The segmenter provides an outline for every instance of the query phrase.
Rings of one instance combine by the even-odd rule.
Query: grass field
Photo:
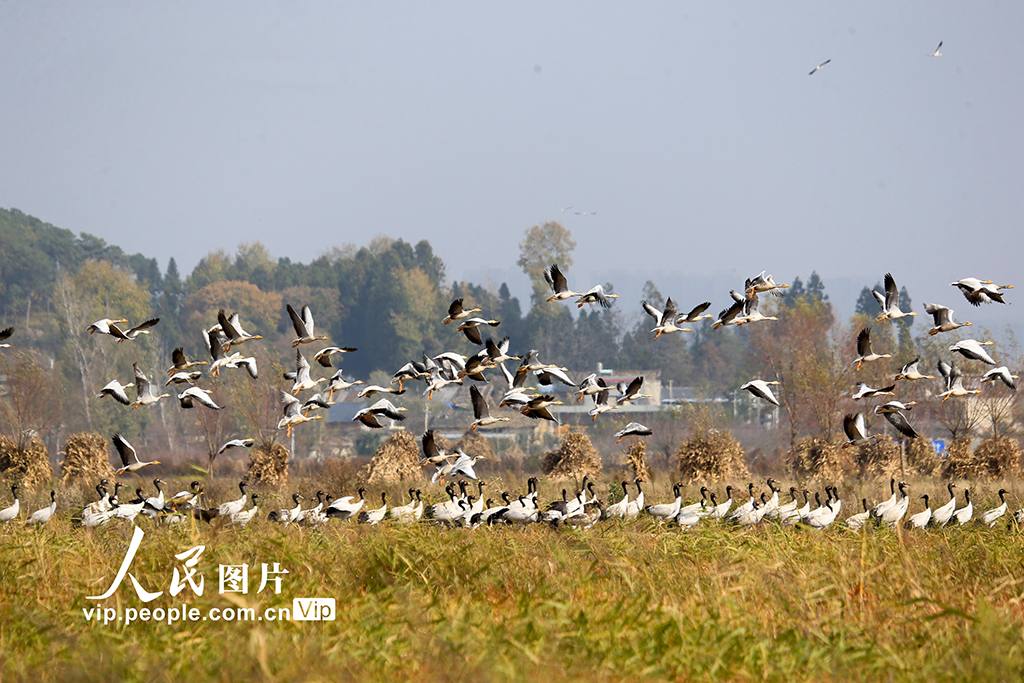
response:
[[[1019,680],[1024,674],[1022,599],[1024,595],[1024,537],[1004,525],[912,533],[887,529],[817,531],[768,525],[747,531],[712,524],[682,534],[641,519],[631,523],[602,523],[588,531],[549,528],[450,530],[421,526],[331,524],[320,530],[271,526],[264,520],[246,529],[189,524],[163,528],[140,520],[146,535],[130,570],[147,589],[166,592],[147,606],[168,608],[185,600],[204,614],[211,608],[289,606],[294,597],[335,597],[338,618],[324,622],[210,622],[107,624],[86,620],[82,611],[97,604],[84,598],[105,591],[120,565],[132,533],[130,524],[76,530],[65,514],[40,531],[13,525],[0,530],[0,652],[3,680],[228,680],[549,681],[572,676],[581,680]],[[189,588],[172,600],[167,594],[177,554],[198,544],[206,545],[198,567],[205,580],[204,596],[196,597]],[[219,595],[217,564],[253,564],[248,595]],[[261,562],[277,562],[289,571],[279,595],[256,592]],[[127,579],[103,607],[143,607]]]

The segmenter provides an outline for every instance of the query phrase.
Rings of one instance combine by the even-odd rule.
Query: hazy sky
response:
[[[583,289],[614,273],[630,307],[648,276],[684,303],[701,293],[674,290],[711,275],[717,285],[768,269],[781,281],[818,269],[827,283],[872,284],[890,270],[916,301],[943,301],[974,320],[1024,314],[1024,302],[974,312],[948,283],[969,275],[1022,285],[1024,193],[1024,3],[807,2],[228,3],[2,2],[0,6],[0,207],[13,207],[69,230],[93,233],[128,250],[176,260],[185,274],[211,249],[260,239],[276,255],[307,262],[332,244],[364,244],[375,235],[430,240],[456,278],[512,277],[523,230],[545,220],[562,220],[579,242],[569,282]],[[807,73],[826,58],[833,61],[813,76]],[[928,57],[942,39],[942,58]]]

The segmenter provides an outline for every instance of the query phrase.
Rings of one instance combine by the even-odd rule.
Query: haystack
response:
[[[289,451],[282,444],[274,443],[268,446],[263,444],[256,445],[250,451],[250,463],[247,478],[250,482],[256,482],[271,486],[282,486],[286,484],[288,479]]]
[[[104,478],[112,480],[114,476],[114,471],[109,462],[106,439],[97,433],[81,433],[70,435],[66,441],[62,466],[61,484],[66,486],[81,481],[90,485]]]
[[[954,439],[946,449],[946,456],[942,470],[943,477],[947,479],[972,479],[981,477],[985,474],[979,462],[975,459],[975,455],[971,448],[972,438],[967,436]]]
[[[890,438],[884,436],[874,439],[871,443],[861,446],[856,456],[856,464],[861,477],[881,477],[888,478],[901,476],[901,446]]]
[[[584,476],[597,477],[601,472],[602,463],[598,452],[586,434],[574,430],[565,436],[558,450],[552,451],[544,455],[541,461],[541,469],[544,474],[553,479],[575,479],[578,483]]]
[[[853,469],[853,456],[848,449],[842,449],[838,442],[830,440],[822,436],[814,436],[799,442],[789,451],[786,457],[787,467],[792,475],[802,481],[814,478],[827,482],[839,481]]]
[[[360,470],[359,479],[369,485],[383,485],[399,483],[418,483],[423,481],[423,470],[419,465],[420,444],[412,434],[406,431],[399,431],[384,442],[377,450],[370,462]],[[442,448],[438,435],[434,436],[439,447]]]
[[[33,437],[26,448],[22,449],[9,438],[0,436],[0,476],[11,482],[17,481],[25,488],[31,488],[36,485],[50,480],[52,476],[52,470],[45,445],[38,437]]]
[[[908,440],[905,459],[908,474],[912,474],[920,476],[937,476],[942,468],[943,462],[936,453],[929,439],[920,437]]]
[[[746,478],[749,473],[745,463],[743,448],[727,429],[710,427],[705,421],[700,421],[694,426],[688,439],[680,444],[676,454],[676,470],[678,480],[685,483],[708,483],[729,478]]]
[[[646,448],[646,440],[636,440],[623,454],[623,466],[631,470],[633,479],[640,478],[646,481],[651,481],[650,470],[645,458]]]
[[[970,447],[971,441],[968,437],[955,440],[948,450],[948,455],[944,475],[951,478],[966,478],[973,479],[989,477],[994,478],[1003,478],[1016,476],[1020,470],[1021,451],[1016,441],[1008,436],[984,438],[972,453]]]
[[[500,457],[502,464],[506,466],[517,466],[521,465],[524,459],[528,457],[516,441],[513,441],[511,445],[501,452]]]

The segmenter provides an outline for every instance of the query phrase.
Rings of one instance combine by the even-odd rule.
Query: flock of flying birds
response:
[[[824,67],[831,62],[831,57],[816,66],[809,72],[809,75],[813,75],[824,68]],[[934,57],[943,57],[941,50],[943,46],[943,41],[940,41],[934,51],[930,53],[927,53],[927,56]]]
[[[421,381],[428,401],[437,390],[466,381],[488,382],[488,370],[502,376],[507,388],[498,406],[513,409],[530,418],[559,422],[548,408],[560,403],[553,394],[528,388],[527,381],[532,377],[540,389],[559,383],[572,387],[577,401],[592,397],[592,419],[650,395],[642,393],[643,376],[613,387],[593,373],[577,383],[564,367],[541,362],[535,349],[522,357],[510,355],[510,339],[484,339],[480,328],[497,327],[501,321],[475,316],[481,309],[464,307],[462,298],[452,302],[442,324],[458,323],[457,330],[482,349],[468,357],[451,351],[408,362],[393,375],[389,386],[364,385],[357,394],[362,400],[380,394],[399,396],[406,392],[405,383]],[[212,410],[221,410],[209,392],[197,386],[206,364],[211,375],[227,370],[243,368],[253,378],[258,377],[255,357],[244,356],[236,347],[262,336],[245,332],[237,313],[228,316],[222,309],[215,325],[203,331],[203,342],[212,361],[189,360],[181,347],[174,349],[165,385],[185,385],[176,396],[183,410],[200,405]],[[294,427],[323,417],[313,412],[330,407],[335,393],[364,383],[359,380],[346,380],[340,368],[330,377],[312,377],[312,367],[299,346],[328,339],[316,334],[312,311],[304,305],[299,314],[290,304],[286,307],[295,331],[295,371],[284,374],[292,387],[280,391],[283,414],[277,426],[289,435]],[[781,297],[786,287],[764,271],[744,283],[743,291],[731,291],[732,304],[715,316],[705,313],[711,302],[703,302],[681,315],[670,297],[661,311],[645,300],[641,307],[654,320],[653,338],[691,330],[687,325],[709,318],[713,329],[777,320],[760,312],[757,298],[764,293]],[[433,482],[462,477],[477,479],[473,467],[482,456],[473,457],[459,450],[449,454],[438,449],[431,430],[423,436],[423,466],[434,465]],[[573,291],[556,263],[543,271],[552,294],[546,301],[610,307],[616,296],[598,285],[582,292]],[[160,393],[135,363],[135,383],[123,385],[114,379],[97,396],[108,396],[133,409],[152,405],[172,394]],[[973,306],[1004,302],[1003,291],[1013,287],[975,278],[965,278],[953,283]],[[380,398],[352,418],[370,428],[383,428],[387,420],[402,421],[406,409],[395,405],[387,398]],[[89,326],[89,333],[114,337],[121,343],[149,333],[159,321],[158,317],[122,331],[123,319],[103,319]],[[874,292],[881,309],[877,321],[894,320],[917,313],[900,309],[898,288],[892,274],[885,274],[884,293]],[[914,404],[891,400],[874,408],[874,413],[884,416],[901,435],[911,438],[918,436],[906,416]],[[963,387],[964,375],[953,363],[940,359],[937,366],[944,383],[941,401],[981,392]],[[114,435],[113,442],[122,464],[115,474],[134,473],[159,461],[143,461],[125,437]],[[470,431],[508,421],[509,416],[493,416],[481,391],[473,384],[469,390],[475,416]],[[845,447],[864,445],[877,436],[868,433],[863,412],[844,416]],[[965,339],[949,347],[967,359],[996,367],[997,363],[984,349],[994,342]],[[925,311],[933,317],[932,335],[971,325],[955,321],[948,306],[925,303]],[[869,328],[858,335],[856,367],[892,356],[872,349]],[[740,387],[772,405],[780,405],[771,388],[780,382],[754,379]],[[333,360],[357,349],[328,345],[312,356],[319,368],[334,368]],[[990,369],[980,378],[983,384],[997,379],[1015,392],[1017,378],[1005,365]],[[854,401],[893,394],[898,382],[878,390],[858,381]],[[903,366],[894,379],[910,381],[935,378],[918,371],[919,358]],[[167,512],[157,479],[158,496],[133,502],[143,511]],[[649,436],[653,430],[633,421],[615,434],[619,441],[628,436]],[[254,439],[231,439],[217,451],[252,447]],[[462,510],[449,483],[451,514]],[[324,383],[323,390],[301,400],[297,395],[317,389]],[[289,521],[291,512],[277,511],[277,521]],[[509,361],[520,361],[514,373],[505,366]],[[11,328],[0,333],[0,342],[13,334]],[[126,390],[134,385],[136,399],[130,400]],[[586,491],[582,492],[581,509],[586,508]],[[130,507],[112,516],[130,515]],[[10,512],[0,510],[0,522]],[[106,512],[126,506],[113,504]],[[830,493],[824,507],[836,498]]]

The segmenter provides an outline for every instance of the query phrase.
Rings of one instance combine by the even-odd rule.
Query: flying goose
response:
[[[619,406],[613,402],[609,402],[609,393],[606,391],[594,395],[594,408],[589,411],[593,421],[596,421],[597,416],[603,413],[616,409]],[[598,378],[597,382],[599,386],[608,387],[602,378]]]
[[[712,324],[712,328],[716,330],[723,326],[738,325],[742,320],[742,315],[746,302],[745,297],[734,290],[730,290],[730,294],[734,302],[730,307],[720,312],[717,320]]]
[[[961,327],[973,325],[971,322],[967,322],[961,323],[953,321],[952,316],[953,312],[950,308],[938,304],[928,303],[924,303],[924,307],[927,313],[933,316],[933,326],[929,331],[929,335],[935,335],[941,332],[947,332],[952,331]]]
[[[176,384],[181,384],[186,383],[192,386],[202,375],[202,371],[181,371],[171,375],[165,383],[165,387],[173,383]]]
[[[446,325],[453,321],[458,321],[469,317],[474,313],[482,312],[482,309],[478,308],[464,309],[464,299],[461,297],[452,301],[448,309],[448,314],[442,322]]]
[[[137,399],[131,404],[132,410],[141,406],[148,406],[156,403],[162,398],[172,396],[167,393],[156,395],[155,389],[146,376],[139,368],[137,363],[133,363],[133,369],[135,376],[135,385],[137,392]]]
[[[865,398],[871,398],[883,395],[894,395],[895,384],[879,389],[875,389],[862,382],[857,382],[856,385],[857,390],[852,396],[853,400],[859,400]]]
[[[778,317],[772,316],[766,316],[760,313],[757,294],[755,293],[745,298],[742,313],[737,319],[737,325],[741,325],[766,321],[776,321]]]
[[[876,319],[876,321],[889,320],[893,320],[908,316],[916,316],[917,312],[903,312],[899,306],[899,291],[891,273],[886,273],[884,277],[884,295],[874,290],[871,290],[873,295],[878,302],[882,310],[881,314]]]
[[[127,319],[122,318],[120,319],[102,319],[95,322],[88,326],[88,331],[92,334],[98,333],[101,334],[111,335],[111,325],[128,322]]]
[[[520,408],[520,412],[527,417],[534,419],[544,419],[555,423],[560,424],[558,420],[549,412],[548,407],[552,405],[561,405],[562,401],[555,401],[553,395],[542,395],[532,399]]]
[[[227,338],[227,341],[224,346],[225,350],[230,350],[231,346],[239,345],[248,341],[263,338],[259,335],[252,335],[248,333],[241,327],[238,312],[233,313],[230,318],[225,315],[224,309],[218,310],[218,321],[222,331]]]
[[[297,338],[292,343],[293,348],[301,344],[328,339],[327,335],[316,336],[313,317],[310,309],[308,305],[304,305],[301,310],[301,318],[299,315],[289,303],[286,308],[293,325],[294,330]]]
[[[131,405],[132,401],[128,397],[125,391],[128,387],[135,387],[134,382],[122,386],[116,378],[104,386],[96,396],[96,398],[101,398],[107,394],[124,405]]]
[[[0,330],[0,342],[4,342],[12,336],[16,328],[12,326]],[[0,343],[0,348],[10,348],[11,345],[8,343]]]
[[[228,450],[234,448],[249,448],[253,446],[256,440],[252,438],[245,438],[243,439],[233,439],[226,442],[218,449],[217,453],[218,455],[222,454]]]
[[[117,338],[119,343],[126,341],[132,341],[136,339],[139,334],[150,334],[150,328],[156,325],[160,320],[160,318],[155,318],[146,321],[134,327],[122,332],[118,326],[114,322],[109,325],[110,330],[109,334]]]
[[[765,270],[753,278],[746,279],[744,289],[745,298],[757,293],[769,292],[776,297],[783,297],[785,293],[780,290],[789,287],[789,284],[776,284],[772,275],[766,274]]]
[[[831,59],[829,58],[812,69],[809,73],[810,76],[821,70],[829,63],[830,63]]]
[[[664,310],[659,310],[646,301],[642,301],[642,307],[656,322],[656,326],[650,330],[656,333],[654,338],[656,339],[663,334],[669,334],[682,331],[691,333],[692,329],[679,326],[677,308],[675,302],[669,297],[666,301]]]
[[[183,372],[189,370],[194,367],[208,365],[207,361],[189,361],[184,354],[183,347],[176,347],[172,352],[172,367],[168,369],[167,374],[170,376],[179,372]],[[204,332],[204,340],[209,348],[209,341]]]
[[[638,422],[630,422],[625,427],[614,434],[613,436],[617,437],[617,443],[627,436],[649,436],[653,434],[653,430]]]
[[[610,299],[616,299],[620,296],[616,294],[605,294],[603,287],[601,285],[597,285],[586,292],[580,295],[576,302],[578,308],[582,308],[583,304],[599,304],[604,308],[611,308],[611,303]]]
[[[1014,380],[1019,379],[1018,375],[1011,374],[1007,366],[1002,366],[992,369],[985,373],[980,382],[987,383],[998,379],[1013,391],[1016,391],[1016,384]]]
[[[878,354],[873,352],[871,345],[870,332],[870,328],[865,328],[860,331],[857,340],[857,351],[859,355],[854,361],[857,365],[856,370],[860,370],[863,363],[876,361],[885,358],[891,358],[891,354]]]
[[[621,382],[615,386],[620,395],[616,402],[620,405],[644,398],[651,398],[651,394],[643,394],[639,393],[643,385],[644,380],[644,376],[638,376],[628,383]]]
[[[904,414],[899,410],[886,409],[893,403],[899,403],[894,401],[884,406],[875,406],[874,413],[883,415],[888,422],[901,434],[909,438],[915,438],[919,435],[912,427]]]
[[[336,373],[331,377],[325,389],[328,391],[328,402],[332,402],[334,393],[348,388],[355,385],[363,384],[362,380],[356,380],[349,382],[344,379],[342,370],[338,369]]]
[[[943,41],[940,41],[937,46],[934,52],[931,53],[927,56],[935,57],[939,57],[943,56],[941,52],[941,49],[943,45]]]
[[[474,430],[478,427],[484,427],[503,422],[509,421],[510,417],[491,417],[488,406],[486,401],[479,390],[476,386],[470,386],[470,395],[474,413],[474,421],[470,427],[470,431]]]
[[[406,418],[401,412],[406,411],[405,407],[397,408],[388,400],[382,398],[372,405],[357,412],[352,421],[358,421],[370,428],[381,428],[384,426],[379,419],[382,416],[395,421],[402,421]]]
[[[853,446],[860,446],[871,442],[879,434],[868,434],[863,413],[859,412],[855,414],[848,414],[844,416],[843,428],[848,440],[841,445],[841,448],[847,448]]]
[[[980,361],[989,365],[996,366],[996,362],[991,357],[983,348],[985,346],[994,346],[995,342],[990,340],[982,342],[972,339],[964,339],[949,347],[949,351],[958,352],[966,358]]]
[[[321,382],[327,381],[324,377],[313,381],[310,375],[311,367],[309,363],[302,354],[300,349],[296,349],[296,376],[291,391],[292,395],[296,395],[301,391],[311,389],[317,386]]]
[[[332,362],[332,356],[358,351],[356,347],[347,347],[329,346],[317,352],[314,356],[314,360],[319,363],[322,367],[328,368],[333,367]]]
[[[483,345],[483,340],[479,328],[482,325],[488,325],[494,327],[500,325],[500,321],[475,317],[466,319],[459,325],[457,329],[463,332],[468,340],[475,345]]]
[[[897,381],[902,379],[911,380],[934,379],[934,376],[921,374],[918,369],[918,364],[921,358],[915,358],[913,361],[903,366],[899,373],[893,378]]]
[[[584,296],[583,293],[574,292],[568,288],[567,280],[560,270],[557,264],[553,264],[543,271],[544,277],[554,295],[546,300],[549,302]]]
[[[177,397],[183,409],[190,409],[194,407],[194,403],[197,402],[206,407],[215,410],[222,410],[221,406],[217,405],[208,392],[198,387],[193,386],[180,393]]]
[[[292,395],[282,391],[281,393],[281,403],[283,410],[283,417],[278,421],[277,429],[286,428],[286,437],[290,437],[292,428],[300,424],[314,420],[323,419],[323,415],[317,415],[309,416],[301,414],[301,407],[302,403]]]
[[[130,443],[119,434],[115,434],[111,439],[118,453],[123,466],[114,472],[115,476],[128,472],[134,473],[143,467],[151,465],[159,465],[161,461],[155,461],[145,462],[139,460],[136,450],[132,447]]]
[[[977,307],[984,303],[991,303],[996,302],[1004,304],[1006,303],[1002,296],[1000,290],[1005,289],[1012,289],[1013,285],[995,285],[993,281],[989,280],[980,280],[976,278],[964,278],[950,284],[959,288],[967,300],[972,305]]]
[[[755,396],[760,398],[776,406],[781,406],[778,400],[774,395],[769,386],[770,385],[780,385],[781,383],[777,381],[765,381],[760,379],[756,379],[746,383],[740,387],[740,390],[746,390]]]
[[[939,394],[943,403],[950,397],[961,397],[973,394],[982,393],[976,389],[968,390],[963,387],[963,375],[959,368],[954,365],[948,364],[940,360],[938,363],[938,368],[945,381],[946,391]]]

